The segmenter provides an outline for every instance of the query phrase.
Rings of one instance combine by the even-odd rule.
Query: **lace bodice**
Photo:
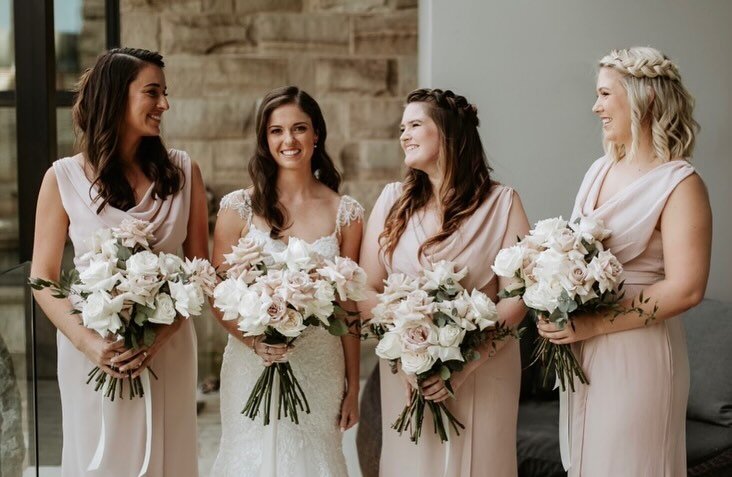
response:
[[[364,216],[364,208],[354,199],[347,195],[342,195],[337,212],[335,229],[332,234],[321,237],[309,243],[312,250],[325,258],[332,259],[340,253],[340,238],[341,230],[352,222],[362,220]],[[286,243],[279,239],[272,239],[269,235],[268,231],[262,230],[255,225],[252,220],[253,214],[250,195],[244,189],[231,192],[222,198],[220,205],[219,213],[227,209],[235,211],[248,227],[247,236],[253,236],[263,241],[265,252],[279,252],[286,248]]]

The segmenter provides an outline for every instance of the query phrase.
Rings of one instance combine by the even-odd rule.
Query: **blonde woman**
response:
[[[698,126],[692,116],[693,100],[683,85],[676,65],[654,48],[633,48],[613,51],[601,60],[597,83],[597,100],[592,108],[602,121],[606,154],[589,168],[577,196],[572,217],[587,216],[603,220],[613,234],[604,244],[623,263],[627,305],[642,294],[650,300],[640,306],[649,314],[657,303],[656,319],[646,324],[646,317],[634,312],[621,315],[612,322],[610,314],[580,316],[574,322],[574,326],[559,330],[549,323],[539,323],[540,334],[555,343],[573,344],[591,384],[569,394],[569,461],[569,476],[686,476],[685,416],[689,387],[689,368],[685,336],[680,314],[699,303],[704,296],[710,264],[712,217],[705,184],[689,163]]]

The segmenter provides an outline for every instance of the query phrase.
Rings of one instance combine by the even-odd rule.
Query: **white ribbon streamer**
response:
[[[150,378],[148,369],[144,369],[140,376],[144,396],[146,435],[145,456],[138,477],[142,477],[147,472],[151,455],[152,433],[152,408]],[[111,378],[99,392],[102,392],[101,407],[101,425],[99,441],[94,455],[87,469],[89,471],[98,470],[101,464],[104,455],[106,444],[105,405],[106,398],[104,397],[111,382]]]
[[[450,425],[446,414],[442,412],[442,419],[446,430],[446,434],[448,438],[447,442],[444,443],[445,447],[445,461],[443,473],[443,477],[449,477],[449,471],[451,456],[451,441],[449,440],[450,436]]]
[[[142,477],[147,472],[151,456],[152,430],[152,407],[150,378],[148,369],[146,367],[140,375],[144,396],[145,413],[146,433],[146,437],[145,454],[142,466],[138,475],[138,477]]]
[[[560,452],[562,464],[565,471],[569,470],[571,466],[570,449],[570,437],[571,437],[569,421],[570,404],[568,390],[564,389],[561,389],[559,378],[557,376],[554,389],[560,388],[559,395],[560,410],[559,413],[559,436]]]

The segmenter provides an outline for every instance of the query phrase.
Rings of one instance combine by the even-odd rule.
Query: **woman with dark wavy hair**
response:
[[[346,476],[347,471],[341,444],[341,433],[358,422],[359,361],[359,338],[351,336],[336,338],[323,328],[307,329],[292,348],[266,344],[256,337],[244,337],[234,321],[224,321],[217,317],[229,334],[221,371],[221,403],[222,437],[212,475],[225,477],[247,475],[266,477]],[[311,249],[326,258],[343,256],[358,260],[362,229],[363,209],[352,197],[339,195],[340,176],[326,150],[327,129],[320,107],[312,97],[294,85],[270,91],[263,99],[256,116],[257,147],[248,165],[253,187],[232,192],[222,199],[214,236],[213,264],[219,266],[224,265],[224,254],[229,253],[243,236],[262,243],[266,252],[279,252],[285,249],[288,240],[293,237],[306,241]],[[311,405],[311,414],[300,415],[300,424],[274,419],[264,427],[260,416],[255,421],[241,417],[241,408],[265,366],[286,360],[293,362],[293,369]]]
[[[166,149],[160,137],[160,124],[164,113],[169,109],[161,55],[142,49],[118,48],[103,53],[81,79],[72,113],[80,151],[76,156],[60,159],[47,171],[39,192],[31,276],[58,281],[67,233],[73,243],[76,267],[83,267],[92,234],[99,228],[116,226],[129,217],[152,223],[153,250],[177,254],[181,248],[187,258],[208,258],[207,210],[201,171],[183,150]],[[137,476],[149,456],[146,476],[197,476],[196,385],[196,344],[192,321],[176,320],[172,326],[161,326],[151,347],[127,350],[122,342],[112,341],[81,325],[79,315],[70,314],[71,302],[54,298],[49,289],[33,292],[43,311],[58,329],[58,375],[63,417],[62,476]],[[151,380],[151,454],[146,454],[146,399],[124,399],[106,403],[103,394],[84,384],[87,372],[95,365],[111,376],[122,378],[131,370],[134,377],[150,365],[159,378]],[[102,461],[91,464],[100,439],[105,439]]]
[[[384,278],[393,273],[416,275],[427,263],[442,260],[454,261],[460,268],[469,267],[464,283],[466,289],[480,289],[495,301],[498,290],[507,285],[493,273],[491,266],[499,250],[515,243],[518,237],[528,233],[528,222],[518,195],[510,188],[492,181],[477,127],[479,123],[475,106],[451,91],[420,89],[409,94],[402,119],[400,140],[408,169],[404,181],[387,185],[375,204],[368,222],[361,252],[361,265],[367,273],[372,293],[382,292]],[[453,373],[451,379],[456,398],[451,400],[443,381],[436,376],[419,383],[402,373],[392,374],[385,361],[380,364],[382,428],[380,476],[402,476],[407,465],[409,475],[432,476],[512,476],[517,474],[516,453],[516,428],[520,382],[520,360],[518,341],[510,340],[497,343],[494,353],[487,342],[479,360],[468,363],[462,371]],[[405,395],[418,385],[427,400],[445,403],[456,418],[466,426],[459,436],[452,432],[447,443],[441,444],[439,437],[431,432],[427,419],[418,445],[414,445],[406,434],[401,436],[390,427],[406,403]],[[510,326],[518,325],[526,312],[523,305],[517,298],[498,301],[499,320]],[[376,300],[372,299],[358,303],[364,319],[368,319]]]

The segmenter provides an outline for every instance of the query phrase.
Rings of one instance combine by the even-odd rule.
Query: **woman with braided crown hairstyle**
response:
[[[498,290],[508,285],[493,273],[491,266],[499,250],[515,243],[517,237],[528,233],[528,222],[519,197],[512,189],[492,181],[477,127],[479,123],[476,108],[463,97],[449,91],[421,89],[409,94],[402,118],[400,140],[408,169],[404,181],[387,185],[376,202],[368,222],[361,251],[362,267],[366,270],[371,292],[383,291],[383,280],[392,272],[415,276],[427,263],[442,260],[454,261],[459,268],[468,267],[468,274],[463,281],[465,289],[480,289],[495,301]],[[385,361],[380,364],[382,435],[380,475],[385,477],[407,475],[432,476],[513,476],[517,474],[516,451],[516,428],[520,382],[520,358],[517,340],[497,342],[494,353],[487,342],[479,360],[468,363],[462,371],[453,373],[451,379],[456,399],[451,398],[442,380],[436,377],[421,382],[419,386],[426,399],[445,403],[458,420],[467,426],[458,436],[453,431],[444,445],[426,424],[418,445],[413,444],[406,433],[401,436],[391,429],[391,424],[404,406],[412,388],[418,386],[414,379],[401,373],[393,375]],[[499,319],[510,326],[516,325],[526,312],[523,303],[516,299],[498,301]],[[376,302],[372,296],[358,306],[367,320]]]
[[[689,368],[685,336],[680,314],[700,302],[705,292],[710,263],[712,219],[706,187],[688,160],[692,153],[697,125],[692,116],[693,100],[681,82],[677,66],[653,48],[633,48],[613,51],[601,60],[597,83],[597,100],[592,110],[601,118],[607,154],[592,164],[579,189],[572,216],[600,219],[613,234],[603,243],[622,263],[626,305],[638,308],[614,318],[611,312],[577,317],[571,326],[558,331],[551,323],[539,322],[540,334],[555,343],[571,344],[590,382],[587,387],[576,382],[577,392],[569,394],[568,421],[559,422],[563,461],[571,476],[686,476],[685,417],[689,386]],[[656,305],[655,319],[647,320]]]
[[[46,173],[39,192],[31,276],[58,281],[67,233],[73,244],[77,268],[87,266],[91,237],[97,229],[116,226],[131,218],[150,222],[153,238],[150,245],[155,252],[182,253],[188,258],[208,258],[208,235],[205,190],[200,170],[185,151],[165,148],[160,136],[160,123],[169,108],[162,57],[157,53],[140,49],[116,48],[99,55],[94,66],[82,75],[72,113],[80,148],[78,155],[57,160]],[[150,348],[126,349],[123,342],[101,337],[96,331],[82,326],[80,316],[68,314],[73,305],[68,299],[56,299],[48,289],[33,292],[39,304],[57,329],[58,375],[63,422],[62,477],[99,476],[136,476],[145,470],[146,477],[197,476],[196,375],[196,340],[192,320],[176,320],[172,325],[160,327]],[[151,379],[147,399],[117,399],[112,403],[84,383],[88,372],[95,365],[109,375],[123,379],[130,370],[135,377],[150,365],[159,379]]]

